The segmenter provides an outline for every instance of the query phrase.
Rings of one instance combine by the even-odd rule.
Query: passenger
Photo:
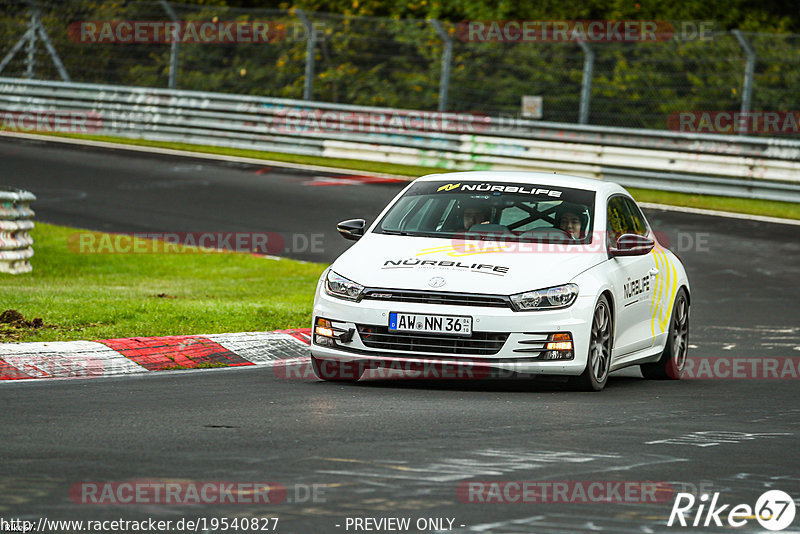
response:
[[[556,211],[556,227],[566,232],[574,239],[578,240],[585,238],[585,231],[586,207],[578,204],[566,203],[560,205]]]

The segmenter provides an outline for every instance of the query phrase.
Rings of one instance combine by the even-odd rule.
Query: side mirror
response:
[[[338,232],[346,239],[356,241],[361,238],[364,234],[366,223],[365,219],[351,219],[353,220],[348,220],[338,223],[337,228]]]
[[[614,246],[609,247],[609,255],[613,257],[624,256],[639,256],[648,254],[653,249],[655,244],[654,240],[647,237],[634,234],[622,234],[617,240]]]

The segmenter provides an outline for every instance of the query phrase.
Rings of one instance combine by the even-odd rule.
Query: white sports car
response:
[[[337,230],[348,239],[359,240],[324,272],[318,284],[313,310],[312,363],[317,375],[324,380],[357,381],[366,370],[394,369],[419,377],[475,377],[501,374],[562,375],[579,388],[597,391],[604,389],[610,371],[637,364],[646,378],[679,378],[687,356],[690,294],[687,275],[677,256],[659,244],[640,208],[626,190],[614,183],[561,175],[529,172],[465,172],[424,176],[410,183],[383,211],[369,228],[361,218],[340,223]]]

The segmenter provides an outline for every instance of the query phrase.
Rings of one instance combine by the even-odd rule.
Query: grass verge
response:
[[[55,133],[46,134],[82,139],[179,150],[273,160],[291,163],[314,165],[415,177],[436,172],[455,172],[449,169],[419,166],[411,166],[389,163],[363,161],[339,158],[330,158],[210,146],[105,136]],[[795,219],[800,219],[800,203],[744,199],[720,196],[700,195],[644,189],[628,188],[638,201],[766,216]]]
[[[34,268],[32,273],[17,275],[0,274],[0,313],[9,309],[16,310],[28,320],[0,323],[0,341],[45,341],[275,330],[310,326],[315,285],[325,265],[284,259],[278,260],[238,253],[203,252],[193,247],[180,247],[180,253],[114,254],[80,254],[67,247],[68,237],[82,230],[37,222],[33,231],[35,254],[31,261]]]

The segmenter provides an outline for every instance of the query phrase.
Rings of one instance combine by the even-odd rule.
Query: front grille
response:
[[[471,337],[460,337],[421,333],[390,332],[386,326],[363,325],[357,325],[359,336],[365,347],[376,349],[403,352],[422,352],[442,354],[489,355],[496,354],[501,349],[508,337],[509,333],[497,333],[473,332]]]
[[[404,302],[466,306],[497,307],[511,308],[509,297],[498,295],[490,295],[463,293],[383,289],[367,289],[363,295],[364,299],[398,302]]]

